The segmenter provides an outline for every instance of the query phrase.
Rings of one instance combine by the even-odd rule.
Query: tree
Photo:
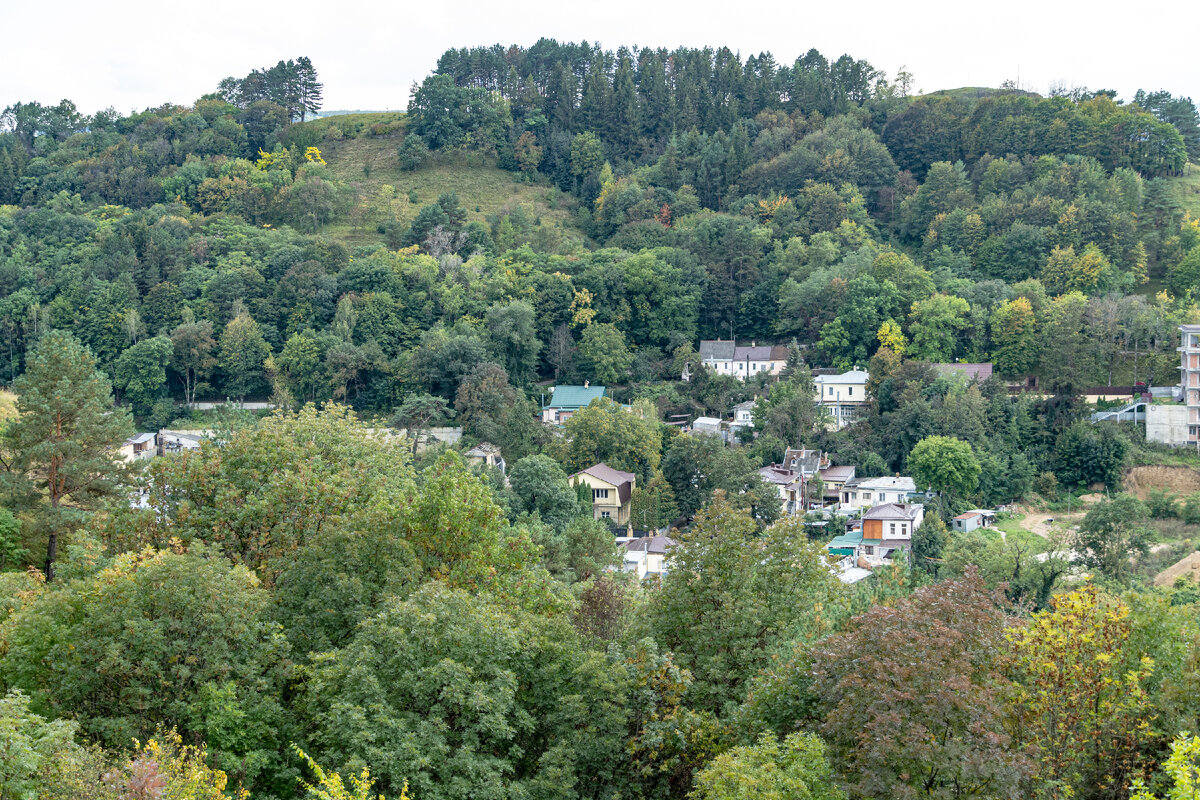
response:
[[[922,439],[912,450],[908,458],[908,467],[919,487],[930,487],[950,498],[961,498],[973,493],[978,485],[981,468],[970,444],[955,437],[930,436]]]
[[[213,337],[213,326],[210,320],[196,321],[190,308],[184,308],[182,322],[171,332],[172,356],[171,367],[184,380],[184,401],[189,404],[195,402],[196,396],[218,363],[213,354],[217,345]]]
[[[1111,488],[1118,488],[1129,448],[1129,442],[1115,426],[1107,424],[1092,424],[1084,419],[1074,423],[1056,438],[1054,450],[1055,472],[1063,485],[1073,487],[1102,483]]]
[[[78,724],[69,720],[48,720],[30,710],[30,697],[18,689],[10,689],[6,695],[0,697],[0,798],[31,798],[43,796],[55,767],[80,757],[84,751],[74,740]]]
[[[825,756],[825,746],[819,737],[809,733],[789,734],[781,743],[772,733],[764,735],[753,745],[735,747],[719,755],[695,775],[695,791],[690,796],[698,800],[827,800],[841,800],[845,795],[838,787]]]
[[[1008,669],[1019,689],[1013,703],[1014,729],[1020,733],[1016,744],[1031,748],[1036,767],[1034,797],[1065,798],[1078,792],[1119,797],[1136,767],[1138,749],[1152,732],[1145,722],[1149,712],[1146,685],[1153,671],[1152,661],[1126,645],[1132,634],[1128,606],[1090,585],[1054,597],[1051,609],[1034,615],[1026,626],[1013,628],[1008,635],[1013,651]]]
[[[1170,745],[1171,752],[1163,767],[1163,771],[1172,779],[1172,785],[1162,800],[1193,800],[1200,791],[1200,737],[1180,735]],[[1135,776],[1131,786],[1131,800],[1159,800],[1147,788],[1142,776]]]
[[[693,707],[716,712],[742,699],[746,681],[769,662],[772,649],[785,637],[796,637],[819,628],[820,608],[838,598],[839,585],[828,568],[823,549],[810,542],[802,519],[790,518],[759,532],[754,518],[719,492],[671,551],[672,566],[644,620],[647,631],[655,631],[655,639],[674,653],[680,665],[690,670],[696,679],[689,691]]]
[[[487,327],[497,359],[519,385],[535,377],[534,372],[542,343],[536,337],[536,313],[532,305],[525,301],[514,301],[504,305],[493,305],[486,314]]]
[[[561,460],[568,469],[575,472],[602,462],[616,469],[634,473],[640,481],[647,481],[660,464],[662,427],[657,419],[642,418],[605,397],[600,397],[572,415],[564,425],[564,438],[560,441],[564,451]]]
[[[114,366],[114,378],[117,385],[123,390],[133,406],[134,413],[141,417],[148,415],[156,402],[163,394],[167,379],[166,370],[171,361],[173,350],[171,340],[163,335],[137,342],[124,351]]]
[[[263,364],[271,354],[271,349],[265,340],[257,323],[247,314],[242,313],[230,321],[220,336],[219,365],[224,378],[224,389],[242,402],[246,395],[261,390],[264,386]]]
[[[317,400],[318,390],[324,387],[327,382],[322,370],[323,356],[321,342],[308,331],[301,333],[296,333],[289,337],[279,354],[272,357],[274,367],[278,370],[290,393],[300,404]]]
[[[938,514],[930,513],[925,515],[921,524],[913,534],[911,544],[911,552],[914,565],[930,574],[933,578],[938,576],[939,566],[944,548],[947,543],[948,535],[945,524]]]
[[[816,390],[808,367],[801,363],[787,379],[773,385],[765,397],[758,400],[753,411],[754,427],[757,434],[776,437],[791,447],[803,446],[811,440],[819,420],[819,407],[814,401]]]
[[[520,511],[538,514],[543,522],[560,532],[573,520],[585,512],[577,499],[575,491],[568,482],[567,475],[559,464],[546,455],[531,455],[521,459],[513,465],[508,475],[513,494],[519,504]]]
[[[958,333],[967,326],[971,306],[960,297],[942,294],[936,294],[927,299],[916,302],[912,305],[910,320],[911,344],[908,350],[913,357],[932,362],[942,362],[951,361],[958,350]]]
[[[454,412],[445,399],[422,393],[409,393],[399,407],[394,408],[392,423],[396,426],[405,429],[406,435],[412,440],[411,453],[416,453],[423,434],[437,422],[453,417]]]
[[[189,552],[167,552],[151,549],[100,560],[93,574],[65,581],[59,590],[42,592],[6,620],[6,647],[0,663],[8,683],[29,693],[35,708],[58,717],[78,719],[82,731],[110,747],[125,747],[134,737],[144,741],[160,727],[177,727],[182,735],[208,742],[217,764],[231,767],[243,778],[251,779],[275,760],[285,722],[279,698],[290,669],[287,644],[278,625],[269,620],[270,596],[251,572],[200,546]]]
[[[118,494],[120,470],[115,461],[115,448],[133,433],[128,411],[114,407],[109,380],[97,370],[95,357],[70,334],[51,330],[39,340],[29,355],[25,373],[14,382],[18,416],[3,433],[4,463],[16,494],[34,506],[48,537],[44,570],[48,581],[53,579],[59,534],[80,524],[95,500]]]
[[[642,530],[655,530],[672,524],[679,516],[679,512],[670,483],[660,476],[656,476],[643,486],[636,486],[631,494],[630,507],[630,518],[633,525]]]
[[[1114,581],[1127,583],[1132,573],[1131,559],[1146,555],[1154,538],[1154,531],[1148,527],[1149,512],[1145,505],[1134,496],[1126,494],[1118,494],[1111,499],[1102,500],[1090,509],[1080,524],[1076,547],[1083,557],[1083,562]]]
[[[1036,322],[1031,303],[1026,297],[1018,297],[1001,305],[993,312],[990,323],[993,346],[992,358],[999,373],[1006,376],[1017,377],[1029,373],[1036,366],[1041,345],[1037,337]]]
[[[812,654],[812,687],[823,721],[820,729],[843,787],[852,797],[911,797],[958,798],[979,795],[1001,797],[1016,795],[1030,766],[1011,742],[1006,727],[1006,694],[1009,687],[1002,672],[1006,619],[976,574],[922,588],[891,606],[876,606],[852,619],[844,630],[818,644]]]
[[[581,368],[595,380],[607,384],[619,383],[627,376],[633,360],[626,345],[624,334],[613,324],[592,322],[585,328],[580,340],[578,351],[581,361]]]

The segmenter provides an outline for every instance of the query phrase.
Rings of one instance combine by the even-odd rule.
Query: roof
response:
[[[491,455],[501,455],[500,448],[488,442],[481,442],[481,443],[467,451],[465,455],[469,457],[485,457]]]
[[[736,347],[734,340],[702,340],[700,343],[700,356],[702,360],[733,360]]]
[[[835,375],[817,375],[814,379],[815,383],[821,385],[828,383],[835,384],[860,384],[865,385],[869,378],[869,374],[866,370],[854,369]]]
[[[746,409],[754,409],[757,404],[757,399],[753,399],[736,404],[733,408],[734,411]]]
[[[895,477],[884,477],[858,478],[847,482],[847,486],[851,488],[916,492],[916,485],[913,478],[906,476],[899,476]]]
[[[862,519],[867,520],[892,520],[899,519],[908,520],[915,519],[921,506],[909,504],[886,503],[874,506],[864,513]]]
[[[627,541],[625,545],[627,551],[642,552],[646,552],[656,554],[664,554],[668,548],[675,546],[677,542],[669,537],[660,535],[656,536],[640,537]]]
[[[847,481],[854,478],[856,470],[856,466],[834,466],[819,470],[818,475],[825,481]]]
[[[934,363],[930,365],[940,374],[944,375],[957,373],[963,375],[971,380],[986,381],[993,375],[993,363]]]
[[[967,513],[960,514],[954,517],[955,520],[966,520],[982,516],[982,512],[965,512]]]
[[[785,485],[793,482],[801,476],[797,472],[777,465],[770,465],[759,469],[758,473],[764,480],[777,485]]]
[[[124,443],[128,444],[143,444],[153,440],[155,436],[155,433],[140,433],[127,439]]]
[[[621,484],[633,482],[636,476],[632,473],[620,471],[610,467],[603,463],[599,463],[574,474],[572,477],[585,473],[615,486],[620,486]]]
[[[693,426],[700,425],[704,426],[719,427],[721,420],[714,417],[698,417],[692,422]]]
[[[546,404],[546,408],[571,408],[576,409],[586,407],[589,403],[605,394],[605,386],[591,386],[563,385],[553,387],[550,401]]]
[[[861,529],[856,529],[833,538],[830,542],[826,544],[826,549],[832,550],[842,548],[852,548],[861,544],[863,540],[863,535]]]
[[[821,451],[810,449],[786,448],[782,464],[789,469],[799,470],[807,474],[811,474],[818,471],[823,460]]]

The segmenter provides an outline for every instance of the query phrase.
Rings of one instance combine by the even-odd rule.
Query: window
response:
[[[593,489],[593,500],[607,500],[609,496],[609,489]]]
[[[851,386],[852,387],[848,387],[847,391],[848,397],[852,397],[853,395],[853,387]]]
[[[863,492],[862,496],[864,500],[871,500],[871,492]]]
[[[896,523],[889,523],[889,536],[895,536],[896,532]]]
[[[608,519],[612,516],[611,515],[609,511],[601,511],[601,518],[604,519]]]
[[[827,391],[827,395],[829,396],[833,396],[833,387],[828,387]]]
[[[864,553],[867,555],[874,555],[874,550],[873,546],[864,546]]]

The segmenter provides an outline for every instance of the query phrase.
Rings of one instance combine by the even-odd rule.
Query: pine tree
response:
[[[305,55],[296,60],[295,64],[298,76],[300,121],[303,122],[308,114],[316,115],[322,107],[323,93],[323,85],[318,79],[318,74],[310,59]]]
[[[25,373],[13,383],[18,397],[18,417],[3,434],[5,464],[9,486],[39,513],[48,535],[45,569],[47,580],[52,580],[59,533],[77,525],[97,499],[116,494],[120,469],[116,459],[116,447],[133,432],[128,411],[114,407],[111,382],[96,366],[96,358],[73,335],[53,330],[40,339],[31,352]]]

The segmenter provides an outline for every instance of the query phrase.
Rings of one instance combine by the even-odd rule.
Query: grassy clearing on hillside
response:
[[[0,389],[0,424],[17,415],[17,395],[10,391],[4,389]]]
[[[1194,218],[1200,217],[1200,165],[1189,163],[1185,166],[1184,175],[1171,179],[1175,186],[1180,207],[1189,213]]]
[[[354,195],[353,209],[322,232],[355,246],[381,241],[377,225],[393,217],[406,224],[414,218],[420,207],[435,202],[441,193],[455,192],[471,221],[487,222],[487,217],[523,207],[527,216],[536,227],[549,226],[564,241],[584,239],[573,223],[574,199],[551,185],[525,183],[518,174],[498,169],[481,156],[470,154],[463,156],[443,156],[415,171],[408,172],[400,170],[397,152],[403,136],[370,136],[370,124],[396,120],[397,114],[365,114],[331,117],[304,124],[316,126],[337,124],[341,130],[359,129],[357,137],[323,140],[319,146],[331,171],[350,188]]]

